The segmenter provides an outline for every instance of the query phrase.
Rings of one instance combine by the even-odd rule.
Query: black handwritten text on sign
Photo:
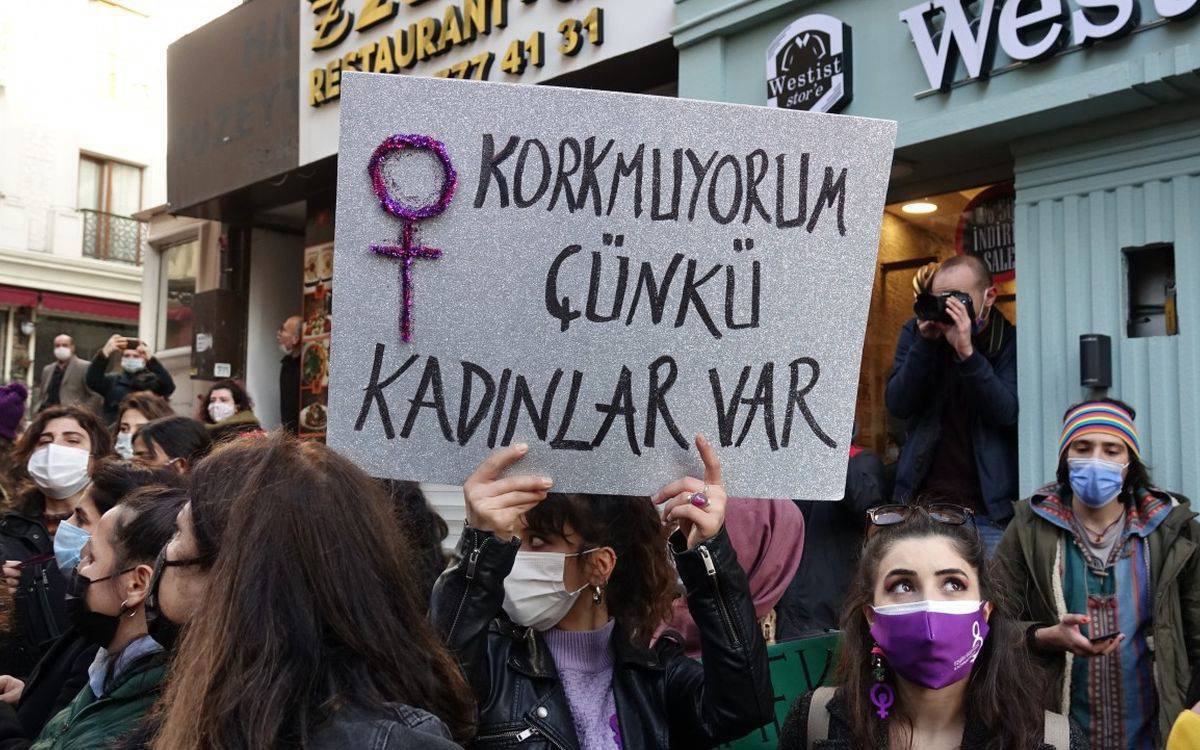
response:
[[[895,129],[892,122],[612,93],[362,74],[346,76],[343,92],[336,223],[334,337],[331,352],[329,443],[376,475],[457,484],[495,447],[523,441],[532,446],[518,470],[551,474],[559,491],[644,494],[683,474],[700,472],[691,436],[701,432],[719,448],[730,493],[746,496],[836,499],[842,494],[863,337]],[[458,177],[456,195],[443,213],[420,224],[418,241],[442,249],[441,257],[412,266],[411,341],[402,343],[397,327],[400,286],[394,268],[368,248],[393,239],[398,229],[372,190],[366,164],[377,145],[396,132],[426,135],[444,143]],[[421,181],[421,169],[404,168],[393,178]],[[396,187],[420,195],[429,191],[417,184]]]

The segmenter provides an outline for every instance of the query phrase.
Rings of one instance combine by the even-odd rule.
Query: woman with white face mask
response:
[[[13,705],[25,737],[36,737],[49,719],[64,708],[88,682],[89,672],[99,646],[72,626],[48,647],[26,682],[9,675],[0,675],[0,700]],[[110,510],[139,489],[156,485],[174,487],[182,486],[183,478],[169,469],[109,458],[96,461],[91,483],[80,498],[71,517],[59,523],[54,539],[54,551],[59,570],[67,577],[72,576],[79,565],[87,543],[100,531],[100,519]],[[4,717],[0,712],[0,736],[4,733]],[[0,749],[9,747],[0,740]]]
[[[464,485],[468,524],[461,541],[461,562],[442,575],[433,592],[430,615],[470,680],[479,709],[474,748],[510,747],[597,750],[670,747],[709,748],[744,735],[772,719],[774,708],[766,651],[746,580],[724,528],[726,500],[718,458],[710,445],[698,436],[696,444],[705,466],[705,479],[690,477],[668,484],[654,499],[664,507],[661,519],[649,498],[548,493],[553,481],[541,476],[502,476],[529,451],[523,444],[500,449],[483,462]],[[679,593],[676,572],[687,593],[689,609],[699,631],[703,666],[685,655],[681,636],[669,631],[652,644],[653,633],[670,615],[670,602]]]
[[[997,559],[1014,590],[1023,593],[1021,619],[1026,621],[1029,646],[1052,667],[1053,709],[1066,712],[1083,727],[1093,748],[1161,748],[1173,720],[1183,710],[1190,666],[1200,662],[1200,529],[1185,501],[1153,486],[1145,467],[1133,408],[1117,400],[1102,399],[1078,404],[1067,410],[1059,444],[1057,480],[1017,505],[1015,515],[997,551]]]
[[[253,403],[249,395],[239,382],[230,379],[215,382],[206,396],[202,397],[198,418],[206,425],[215,444],[246,433],[262,433],[262,428],[253,411]]]
[[[16,611],[9,644],[0,644],[0,673],[20,677],[26,674],[41,655],[45,647],[65,629],[64,582],[54,558],[54,539],[60,523],[71,516],[90,483],[95,461],[112,453],[111,436],[92,411],[75,407],[53,407],[40,412],[15,446],[14,457],[27,476],[12,505],[0,519],[0,553],[4,562],[3,573],[7,590],[14,598]]]

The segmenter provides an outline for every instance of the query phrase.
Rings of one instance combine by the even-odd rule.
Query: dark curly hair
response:
[[[238,381],[230,379],[216,381],[205,395],[200,411],[202,419],[207,425],[216,423],[208,412],[208,406],[212,393],[217,390],[229,390],[238,412],[253,411],[253,402],[245,388]]]
[[[864,545],[861,559],[844,606],[842,621],[843,635],[837,669],[837,681],[856,747],[876,747],[887,725],[879,721],[868,696],[873,684],[871,650],[874,643],[865,611],[873,603],[880,562],[891,547],[902,540],[941,537],[948,539],[977,575],[982,599],[993,604],[988,623],[990,632],[968,679],[966,707],[985,730],[987,750],[1035,750],[1042,745],[1044,715],[1041,702],[1032,697],[1044,695],[1041,676],[1030,659],[1021,629],[1013,614],[1016,609],[997,572],[989,568],[983,543],[972,524],[959,526],[936,522],[925,512],[915,512],[902,524],[877,528]],[[898,697],[892,721],[903,722],[911,733],[911,721]]]
[[[661,519],[649,498],[608,495],[550,493],[545,500],[526,513],[524,519],[528,532],[546,538],[560,537],[577,547],[579,551],[592,547],[610,547],[615,551],[617,560],[606,591],[608,612],[635,646],[647,647],[657,627],[669,619],[672,602],[679,592],[674,568],[669,558]]]

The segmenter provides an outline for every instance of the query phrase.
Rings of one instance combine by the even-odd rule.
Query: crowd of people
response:
[[[679,478],[648,497],[556,493],[554,477],[520,473],[527,444],[501,446],[463,480],[466,526],[454,554],[442,550],[449,529],[412,482],[373,479],[325,445],[263,428],[241,382],[215,381],[186,417],[168,405],[175,383],[141,341],[115,335],[88,364],[63,335],[32,399],[21,382],[0,387],[0,748],[386,748],[519,747],[591,750],[718,747],[777,720],[780,748],[963,748],[967,750],[1198,747],[1200,743],[1200,531],[1186,497],[1154,486],[1130,404],[1097,396],[1065,410],[1054,478],[1029,498],[1017,498],[1015,328],[995,307],[996,292],[982,263],[962,256],[919,277],[925,301],[902,330],[886,395],[889,410],[907,425],[899,460],[890,467],[863,446],[850,447],[845,497],[839,502],[740,498],[724,482],[718,452],[700,435],[694,440],[704,476]],[[778,708],[768,649],[771,644],[836,631],[841,637],[831,681]],[[280,327],[281,384],[290,384],[299,328],[290,320]]]

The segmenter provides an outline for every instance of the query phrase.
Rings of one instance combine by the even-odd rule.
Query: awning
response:
[[[119,318],[137,321],[139,316],[139,305],[135,303],[120,302],[76,295],[48,292],[40,292],[41,308],[48,311],[65,312],[114,318]]]
[[[37,291],[25,288],[0,285],[0,304],[21,307],[33,307],[37,305],[38,297]]]
[[[0,304],[28,307],[35,307],[48,312],[70,313],[137,321],[139,316],[139,304],[108,300],[79,295],[51,292],[4,285],[0,285]]]

